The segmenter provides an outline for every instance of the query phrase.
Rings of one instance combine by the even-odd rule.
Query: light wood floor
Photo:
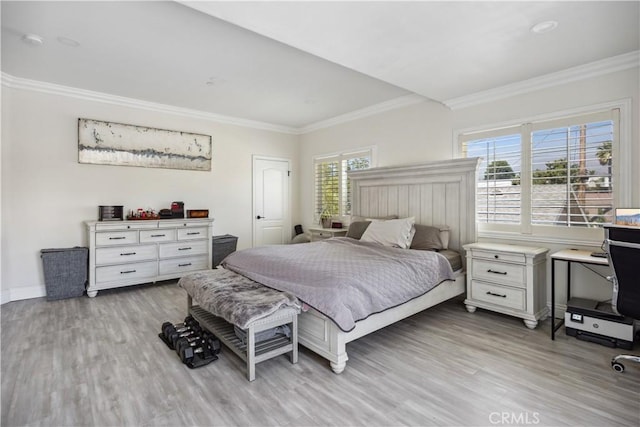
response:
[[[50,302],[41,299],[12,302],[1,306],[1,421],[3,426],[41,425],[60,426],[242,425],[246,426],[381,425],[453,425],[640,426],[640,368],[627,363],[627,372],[619,374],[610,369],[610,359],[618,350],[576,340],[560,333],[555,343],[549,339],[548,320],[532,332],[518,319],[479,310],[471,315],[459,300],[447,302],[347,345],[349,360],[344,374],[334,375],[325,361],[302,347],[298,364],[292,365],[284,355],[257,365],[257,380],[251,383],[245,379],[244,364],[224,348],[219,360],[203,368],[188,370],[157,336],[162,321],[179,321],[185,316],[186,295],[174,282],[101,292],[94,300],[86,297]]]

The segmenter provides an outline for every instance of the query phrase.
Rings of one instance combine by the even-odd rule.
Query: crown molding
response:
[[[211,121],[219,123],[290,134],[300,134],[299,129],[291,127],[250,120],[179,107],[113,95],[109,94],[50,83],[17,77],[1,72],[1,82],[2,86],[14,89],[24,90],[63,96],[72,98],[146,110],[155,112],[172,114]]]
[[[429,99],[416,94],[410,94],[383,102],[328,119],[311,124],[298,129],[298,134],[306,134],[314,131],[363,118],[384,112],[424,102]]]
[[[640,66],[640,51],[635,51],[593,62],[561,71],[476,93],[443,101],[445,105],[454,110],[465,108],[511,97],[517,95],[547,88],[632,68]]]

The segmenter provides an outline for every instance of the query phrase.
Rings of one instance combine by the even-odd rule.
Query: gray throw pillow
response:
[[[354,238],[359,240],[362,236],[371,222],[372,221],[357,221],[350,224],[347,232],[346,237]]]
[[[418,250],[440,250],[444,248],[440,238],[440,228],[425,225],[415,224],[415,233],[410,248]]]

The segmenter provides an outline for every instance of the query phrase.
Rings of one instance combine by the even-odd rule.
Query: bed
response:
[[[363,218],[375,218],[393,216],[400,218],[413,218],[416,224],[437,227],[445,246],[462,254],[464,244],[475,241],[476,236],[475,219],[475,202],[477,158],[467,159],[457,159],[396,167],[385,167],[351,172],[352,211]],[[333,371],[338,374],[344,371],[348,357],[345,344],[465,292],[464,257],[461,257],[462,267],[446,276],[446,280],[436,279],[438,284],[429,290],[382,311],[359,318],[355,318],[352,324],[341,319],[339,314],[328,315],[310,306],[298,316],[298,342],[328,360]],[[270,268],[262,263],[262,270],[255,270],[256,260],[249,259],[244,263],[245,271],[238,267],[236,260],[245,256],[239,252],[229,257],[230,262],[222,264],[261,283],[261,277],[267,277],[265,270]],[[345,244],[352,244],[349,238],[333,238],[331,243],[336,247]],[[255,248],[246,252],[258,252],[267,250]],[[393,285],[400,285],[401,280],[397,279]],[[409,253],[407,249],[395,249]],[[304,244],[310,248],[314,243]],[[438,263],[442,257],[436,256]],[[265,280],[267,286],[274,287]]]

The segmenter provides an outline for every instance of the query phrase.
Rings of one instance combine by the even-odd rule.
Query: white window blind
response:
[[[615,170],[618,164],[615,154],[619,152],[619,139],[618,135],[619,109],[613,109],[523,124],[506,128],[460,135],[460,141],[464,157],[481,157],[478,175],[477,200],[477,222],[492,225],[487,230],[499,230],[498,226],[506,227],[506,231],[532,232],[532,227],[544,226],[592,228],[613,220],[615,177]]]
[[[587,227],[613,221],[613,193],[612,167],[614,163],[613,153],[614,125],[611,114],[584,116],[566,120],[534,124],[531,135],[531,180],[532,184],[531,207],[531,223],[535,225],[554,225]]]
[[[371,164],[371,150],[355,152],[323,157],[315,159],[315,214],[317,219],[323,214],[332,216],[347,215],[351,215],[351,188],[350,183],[347,177],[347,171],[369,168]]]
[[[522,196],[520,179],[521,175],[521,137],[519,133],[514,133],[503,135],[484,135],[480,138],[463,142],[463,151],[466,157],[481,157],[481,162],[478,169],[477,184],[477,222],[487,223],[519,224],[521,220],[521,204]]]

